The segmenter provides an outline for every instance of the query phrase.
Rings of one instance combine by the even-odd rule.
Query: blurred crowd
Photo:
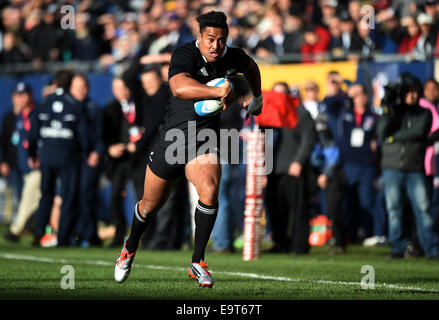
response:
[[[177,46],[193,38],[197,33],[194,16],[213,9],[219,9],[227,13],[230,26],[228,45],[241,47],[261,62],[281,63],[372,59],[378,54],[402,54],[413,60],[426,60],[438,55],[438,5],[436,0],[382,0],[370,1],[348,0],[308,0],[304,1],[282,0],[161,0],[101,1],[11,0],[1,0],[0,5],[1,14],[0,31],[0,54],[2,63],[9,64],[29,62],[37,69],[45,62],[96,61],[103,67],[143,57],[145,63],[163,60],[162,54],[170,53]]]
[[[390,258],[417,257],[438,258],[439,218],[439,148],[439,84],[434,78],[422,83],[409,73],[402,74],[398,83],[387,85],[383,99],[369,94],[363,84],[346,82],[336,70],[327,73],[325,97],[320,99],[318,83],[305,81],[301,88],[290,88],[286,82],[279,82],[263,94],[284,102],[297,119],[297,126],[261,127],[274,131],[272,145],[273,169],[264,179],[264,238],[273,244],[265,253],[308,254],[313,246],[332,243],[332,254],[344,254],[352,243],[366,246],[391,245]],[[142,196],[146,157],[165,112],[169,94],[168,84],[159,64],[140,65],[136,62],[119,77],[114,77],[112,83],[113,100],[103,107],[99,107],[88,97],[89,87],[86,76],[68,71],[58,71],[44,101],[39,106],[34,102],[31,87],[19,81],[12,94],[13,108],[2,119],[0,171],[18,198],[5,239],[16,243],[25,232],[33,232],[35,246],[101,246],[104,240],[111,239],[109,247],[118,247],[124,242],[134,202]],[[241,155],[239,163],[224,160],[219,198],[219,213],[212,236],[212,250],[219,252],[233,252],[242,245],[247,165]],[[197,202],[196,192],[191,184],[182,179],[142,241],[144,249],[178,249],[191,245],[194,206]],[[244,113],[238,102],[249,94],[249,89],[244,80],[237,77],[234,82],[239,99],[221,114],[221,127],[225,129],[252,129],[253,119],[244,120]],[[246,147],[246,134],[241,134],[239,145],[240,154]],[[298,102],[292,108],[285,96]],[[102,196],[103,189],[109,187],[108,196]]]
[[[141,198],[146,156],[165,112],[169,93],[167,68],[172,50],[193,39],[198,30],[194,19],[199,13],[218,8],[228,13],[230,26],[229,45],[242,47],[259,61],[276,62],[290,54],[299,54],[303,62],[372,58],[375,52],[408,54],[415,60],[430,59],[436,55],[437,35],[437,1],[378,1],[372,2],[324,0],[318,1],[184,1],[55,1],[45,0],[27,1],[2,1],[1,59],[4,63],[31,62],[36,69],[45,62],[94,61],[107,66],[123,63],[124,67],[114,75],[111,88],[114,99],[100,109],[90,98],[87,76],[60,71],[44,90],[45,100],[37,106],[28,83],[18,82],[12,95],[13,109],[4,116],[2,124],[0,174],[9,180],[19,201],[5,239],[17,242],[26,229],[33,230],[34,245],[87,246],[101,245],[103,239],[112,238],[111,247],[121,247],[132,215],[124,206],[131,188],[135,198]],[[301,105],[297,109],[298,125],[294,128],[274,128],[274,169],[265,180],[265,231],[274,245],[267,252],[306,254],[310,251],[310,220],[323,214],[331,219],[333,254],[343,254],[352,242],[369,246],[391,244],[391,258],[417,255],[438,258],[438,230],[439,174],[437,170],[439,130],[438,118],[439,86],[436,80],[430,79],[424,83],[409,75],[402,79],[403,86],[394,90],[387,87],[383,103],[367,90],[370,84],[347,84],[337,71],[328,73],[325,88],[321,88],[314,82],[305,82],[301,88],[290,88],[286,82],[275,83],[270,92],[299,99]],[[246,168],[241,164],[223,164],[218,217],[212,236],[213,250],[223,252],[235,251],[243,226]],[[182,180],[144,238],[143,247],[149,249],[177,249],[190,243],[194,195],[191,185]],[[222,127],[229,129],[251,128],[252,122],[244,121],[240,106],[236,103],[221,115]],[[62,5],[71,5],[75,10],[73,30],[60,28]],[[100,231],[98,213],[103,209],[112,227]],[[98,201],[103,179],[111,187],[106,202]],[[249,94],[246,86],[237,82],[235,89],[241,98]],[[38,143],[48,138],[59,139],[58,143]],[[373,18],[364,19],[372,7],[374,12]],[[327,93],[322,100],[319,91]]]

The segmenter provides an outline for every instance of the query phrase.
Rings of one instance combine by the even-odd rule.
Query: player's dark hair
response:
[[[55,73],[54,80],[57,86],[57,87],[62,88],[66,91],[68,91],[70,87],[71,82],[73,78],[73,73],[69,70],[60,70]]]
[[[210,27],[219,28],[224,30],[228,33],[229,31],[227,23],[227,19],[226,15],[222,12],[216,11],[211,11],[209,12],[201,15],[196,19],[199,25],[199,32],[202,33],[206,27]]]

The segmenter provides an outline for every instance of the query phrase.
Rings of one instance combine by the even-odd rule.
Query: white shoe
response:
[[[124,245],[124,246],[117,260],[116,261],[114,273],[114,278],[116,282],[121,283],[125,281],[128,277],[130,273],[133,260],[136,252],[129,254]]]
[[[378,239],[378,245],[383,245],[387,244],[387,238],[384,236],[379,236]]]
[[[386,244],[387,240],[388,239],[384,236],[374,236],[364,240],[363,245],[363,246],[370,247],[376,246],[378,245],[382,245]]]
[[[188,269],[188,275],[198,281],[198,286],[200,287],[204,287],[206,286],[211,288],[213,286],[214,282],[214,281],[211,274],[210,273],[207,268],[207,263],[206,263],[202,260],[201,259],[200,263],[195,263],[191,262]]]

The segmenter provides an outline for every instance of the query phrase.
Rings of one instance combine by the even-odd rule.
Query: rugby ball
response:
[[[196,113],[200,116],[209,116],[214,115],[218,113],[222,110],[224,104],[220,101],[222,100],[218,100],[212,99],[214,100],[201,100],[194,103],[194,108]],[[220,87],[224,85],[225,83],[225,78],[217,78],[206,83],[206,85],[211,86]]]

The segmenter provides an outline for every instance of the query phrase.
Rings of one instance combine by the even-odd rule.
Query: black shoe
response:
[[[294,251],[290,253],[291,257],[299,257],[309,254],[309,252],[303,251]]]
[[[20,237],[15,235],[9,231],[5,233],[3,237],[4,237],[4,239],[10,242],[17,243],[19,242],[20,238]]]
[[[212,247],[211,251],[210,249],[211,253],[229,254],[231,254],[235,253],[235,248],[233,247],[229,247],[231,248],[217,249],[213,249]]]
[[[410,244],[410,245],[407,246],[405,251],[404,252],[404,258],[409,259],[414,258],[418,258],[423,257],[423,253],[419,250],[414,247],[414,246]]]
[[[439,253],[436,254],[432,256],[426,258],[429,260],[439,260]]]
[[[288,249],[287,251],[284,247],[277,245],[275,245],[269,249],[264,251],[263,253],[269,253],[267,254],[274,253],[288,253]]]
[[[342,255],[346,253],[346,248],[341,246],[334,246],[331,251],[331,254],[334,255]]]
[[[32,246],[35,247],[42,247],[40,242],[41,238],[42,237],[35,237],[33,241],[32,242]]]
[[[404,254],[402,253],[397,253],[393,252],[393,253],[391,252],[388,256],[389,259],[400,259],[404,258]]]

